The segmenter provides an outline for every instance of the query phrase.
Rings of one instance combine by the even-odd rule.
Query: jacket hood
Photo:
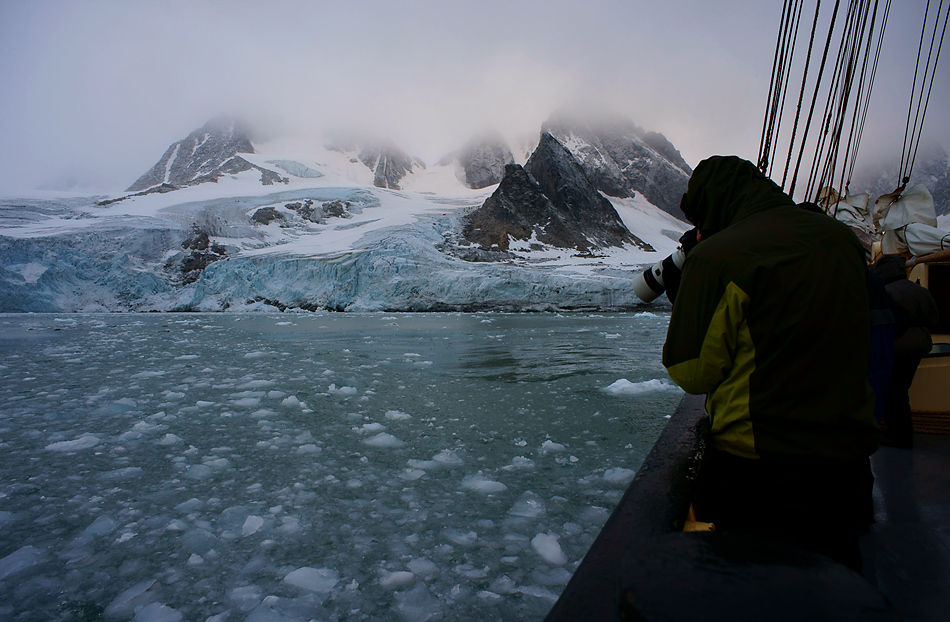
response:
[[[899,255],[884,255],[872,266],[875,273],[883,280],[886,285],[906,277],[905,258]]]
[[[700,162],[690,178],[687,192],[681,205],[682,210],[691,223],[697,226],[704,236],[709,236],[754,213],[783,206],[795,207],[792,199],[748,161],[735,156],[714,156]]]

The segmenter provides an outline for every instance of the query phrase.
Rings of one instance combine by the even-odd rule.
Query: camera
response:
[[[669,256],[634,277],[633,282],[634,293],[642,302],[650,303],[666,291],[671,304],[674,300],[678,289],[683,266],[688,252],[698,244],[698,229],[694,228],[684,233],[679,240],[681,246]]]
[[[671,276],[678,283],[681,270],[685,261],[686,255],[682,248],[678,248],[671,255],[634,277],[633,284],[634,293],[642,302],[651,302],[665,292]]]

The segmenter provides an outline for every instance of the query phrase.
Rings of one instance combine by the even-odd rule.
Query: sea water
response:
[[[539,620],[548,611],[621,496],[682,394],[670,383],[660,361],[668,314],[325,314],[0,315],[0,620],[47,620]]]

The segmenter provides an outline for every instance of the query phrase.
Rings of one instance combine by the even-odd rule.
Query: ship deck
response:
[[[876,525],[861,539],[865,578],[888,598],[905,622],[946,620],[950,605],[950,436],[918,433],[914,437],[914,448],[910,451],[882,446],[872,457],[872,467],[875,477],[874,499]]]

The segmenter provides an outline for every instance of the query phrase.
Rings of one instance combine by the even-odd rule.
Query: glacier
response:
[[[121,197],[70,197],[48,192],[28,198],[0,199],[0,312],[101,312],[298,310],[385,311],[634,309],[641,306],[630,285],[633,273],[673,252],[686,225],[640,197],[609,198],[630,230],[657,250],[648,253],[630,246],[585,252],[538,245],[514,245],[504,261],[476,262],[461,259],[465,242],[458,237],[462,217],[483,203],[496,186],[473,191],[459,182],[451,166],[406,179],[400,191],[369,186],[363,166],[329,150],[309,156],[289,156],[263,148],[246,157],[254,165],[278,162],[289,178],[280,191],[260,185],[256,169],[225,176],[216,182],[160,193]],[[186,247],[198,231],[220,250],[219,256]],[[251,218],[261,209],[270,209],[257,222]]]

